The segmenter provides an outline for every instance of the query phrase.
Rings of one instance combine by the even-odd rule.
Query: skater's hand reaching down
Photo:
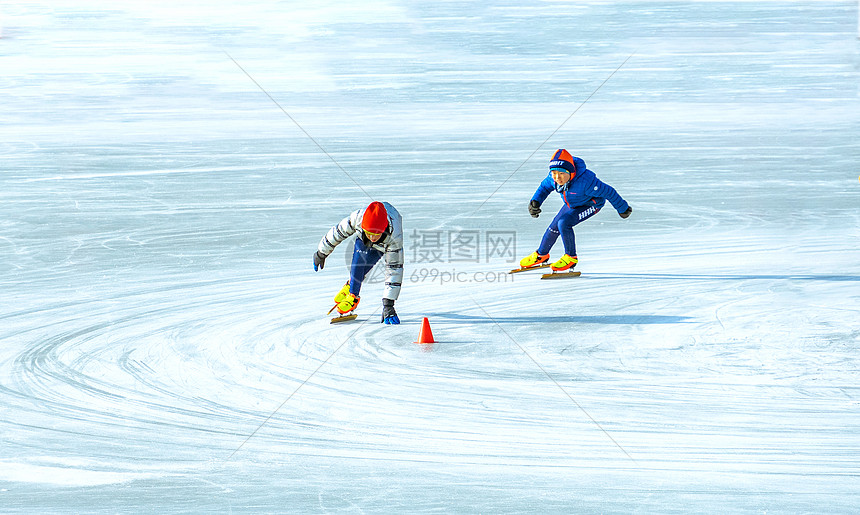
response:
[[[538,218],[541,211],[539,202],[535,200],[531,200],[528,209],[531,216],[535,218]]]
[[[621,213],[618,215],[625,219],[629,217],[631,215],[632,211],[632,207],[628,206],[627,210]]]
[[[323,255],[319,251],[315,251],[313,258],[314,266],[314,271],[322,270],[324,267],[325,260],[327,256]]]

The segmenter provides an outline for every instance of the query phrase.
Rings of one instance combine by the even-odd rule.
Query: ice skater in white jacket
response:
[[[382,322],[386,324],[400,324],[399,319],[394,308],[394,302],[398,298],[402,284],[404,258],[402,220],[401,216],[393,206],[384,202],[373,202],[365,208],[355,211],[327,232],[320,242],[313,259],[315,271],[323,269],[325,260],[333,251],[335,247],[358,231],[360,235],[356,238],[349,280],[334,298],[338,312],[344,314],[351,312],[358,306],[360,299],[359,295],[362,283],[366,275],[384,255],[385,265],[385,287],[382,300],[383,305]]]

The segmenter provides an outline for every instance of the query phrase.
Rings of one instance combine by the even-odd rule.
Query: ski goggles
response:
[[[378,233],[367,231],[369,230],[364,230],[365,234],[369,237],[371,238],[380,236],[384,233],[382,232],[378,232]]]

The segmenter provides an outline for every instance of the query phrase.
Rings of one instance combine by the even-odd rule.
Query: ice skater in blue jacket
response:
[[[633,210],[614,188],[602,182],[592,171],[587,169],[585,163],[581,158],[572,156],[566,149],[559,149],[554,154],[549,165],[550,172],[538,187],[529,204],[529,212],[534,219],[539,216],[541,204],[553,190],[558,191],[564,202],[561,208],[547,229],[536,252],[520,260],[521,268],[529,268],[537,266],[548,261],[550,250],[560,235],[563,242],[565,254],[550,266],[553,271],[571,270],[578,263],[573,227],[597,214],[608,200],[622,218],[628,218]]]

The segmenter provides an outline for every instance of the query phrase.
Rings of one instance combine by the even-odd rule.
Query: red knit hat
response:
[[[389,224],[388,219],[387,212],[384,206],[381,202],[372,202],[366,209],[363,216],[361,227],[365,230],[372,233],[383,233]]]
[[[558,149],[550,160],[549,167],[551,171],[555,169],[572,174],[576,174],[576,169],[575,164],[571,155],[566,149]]]

